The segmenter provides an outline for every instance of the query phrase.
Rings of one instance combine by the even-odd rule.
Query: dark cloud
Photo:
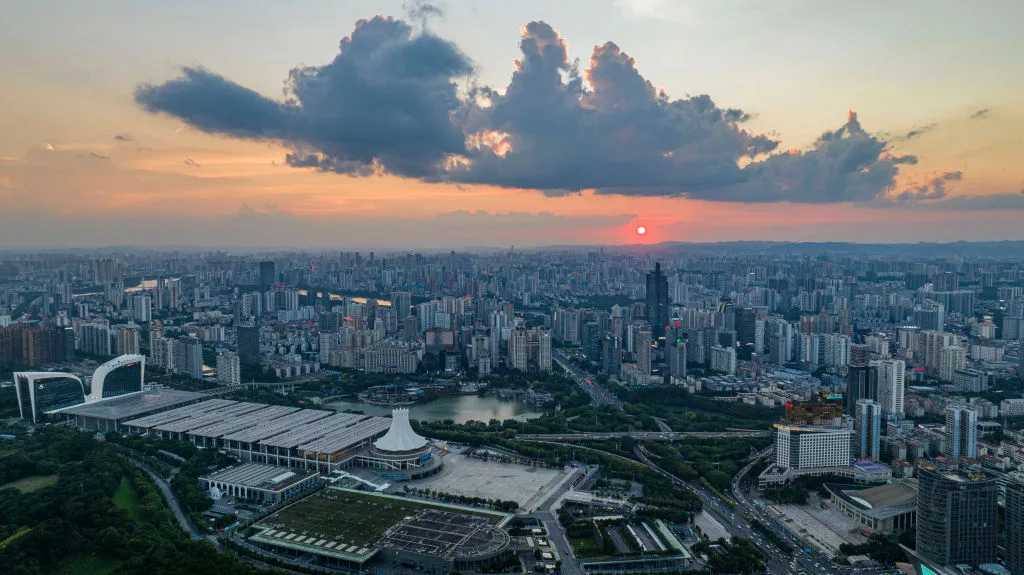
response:
[[[947,183],[962,180],[963,174],[959,171],[954,172],[948,172],[934,178],[927,183],[921,186],[903,191],[893,199],[897,202],[901,202],[910,203],[925,200],[936,200],[945,198],[947,195]]]
[[[981,119],[987,116],[989,112],[989,108],[983,108],[973,113],[970,117],[970,119]]]
[[[433,18],[440,18],[444,16],[444,10],[440,5],[422,0],[415,0],[403,3],[402,7],[409,19],[415,22],[424,23]]]
[[[134,97],[145,109],[174,116],[203,131],[241,138],[279,141],[293,149],[286,157],[289,165],[360,176],[387,173],[434,182],[468,183],[537,190],[548,195],[565,195],[593,189],[599,194],[676,196],[736,202],[871,202],[887,196],[901,166],[916,163],[916,157],[895,155],[886,137],[866,132],[853,112],[840,128],[825,133],[807,150],[778,153],[778,140],[743,127],[751,114],[739,109],[719,107],[708,94],[673,99],[641,75],[634,60],[611,41],[594,48],[586,69],[569,57],[566,41],[546,22],[531,22],[522,30],[521,57],[505,90],[473,85],[461,98],[454,82],[472,75],[472,63],[454,44],[389,17],[359,21],[352,35],[341,41],[340,52],[330,64],[291,70],[284,102],[276,102],[204,69],[184,68],[183,76],[160,85],[140,85]],[[437,7],[431,4],[417,3],[405,7],[410,14],[432,15]],[[935,126],[914,129],[903,138],[913,138]]]
[[[915,138],[922,135],[935,129],[939,125],[936,123],[931,123],[926,125],[915,128],[909,131],[904,135],[902,139],[907,140]]]
[[[124,134],[118,134],[114,136],[114,140],[121,141],[129,142],[133,141],[133,139],[130,135]]]
[[[183,161],[183,165],[184,164],[191,167],[200,168],[201,166],[200,164],[195,161],[191,158],[188,158]]]
[[[89,152],[88,156],[93,159],[107,160],[110,157],[107,155],[101,154],[94,152]]]
[[[452,155],[465,154],[465,137],[449,118],[460,104],[453,79],[471,73],[471,62],[453,44],[428,33],[415,34],[408,24],[384,16],[358,22],[352,35],[340,41],[340,53],[327,65],[296,68],[289,73],[286,102],[275,102],[209,71],[186,67],[182,77],[160,85],[139,86],[134,99],[147,110],[169,114],[200,130],[241,138],[279,140],[296,149],[286,157],[292,165],[356,175],[383,172],[410,177],[435,176],[438,165]]]

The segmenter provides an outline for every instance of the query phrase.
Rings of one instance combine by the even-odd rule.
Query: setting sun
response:
[[[643,226],[639,226],[636,231],[638,235],[644,235],[646,232],[647,231],[645,227]]]

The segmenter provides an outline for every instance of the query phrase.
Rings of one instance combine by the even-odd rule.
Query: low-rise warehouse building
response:
[[[211,400],[124,422],[124,429],[133,434],[188,441],[200,447],[221,449],[245,461],[287,467],[316,470],[325,476],[353,464],[356,455],[367,450],[374,440],[384,435],[392,424],[390,418],[235,401],[223,399]]]
[[[230,496],[265,504],[276,504],[289,499],[316,485],[320,475],[319,471],[291,469],[255,463],[246,463],[219,470],[199,479],[201,488],[209,491],[212,499],[218,499],[224,496]]]

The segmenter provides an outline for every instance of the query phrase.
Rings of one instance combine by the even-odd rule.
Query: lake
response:
[[[487,422],[491,419],[501,420],[514,419],[522,421],[543,415],[537,407],[522,402],[504,401],[492,396],[482,397],[475,395],[463,395],[444,397],[422,403],[401,407],[409,407],[410,418],[425,421],[442,421],[450,419],[457,423],[463,423],[472,420]],[[368,404],[357,401],[330,401],[325,406],[338,411],[349,409],[361,411],[368,415],[389,416],[393,407]]]

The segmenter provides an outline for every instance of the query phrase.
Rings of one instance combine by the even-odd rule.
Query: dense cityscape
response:
[[[0,575],[1024,575],[1024,145],[1023,2],[736,0],[349,0],[0,2],[0,446]]]
[[[3,481],[29,498],[63,482],[65,462],[47,465],[24,458],[33,445],[69,441],[60,428],[91,433],[162,486],[183,530],[248,563],[298,572],[520,570],[573,573],[699,571],[819,575],[887,573],[900,567],[943,573],[1020,574],[1024,557],[1024,265],[1019,258],[943,253],[948,247],[786,244],[716,245],[667,244],[661,247],[428,252],[306,252],[142,251],[8,253],[0,257],[0,350],[7,435]],[[414,515],[358,526],[376,499]],[[4,525],[6,543],[29,541],[30,518]],[[99,543],[82,542],[67,550],[71,557]]]

